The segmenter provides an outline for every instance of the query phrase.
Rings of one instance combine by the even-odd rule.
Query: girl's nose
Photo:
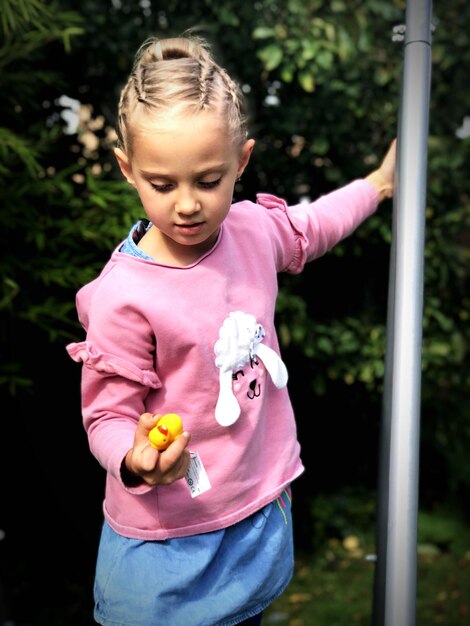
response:
[[[186,215],[190,215],[200,210],[200,204],[197,199],[193,194],[188,193],[186,194],[181,194],[178,198],[175,207],[175,209],[178,213]]]

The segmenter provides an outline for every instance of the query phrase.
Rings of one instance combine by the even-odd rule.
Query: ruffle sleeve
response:
[[[301,272],[307,259],[308,240],[305,235],[292,218],[290,212],[289,207],[283,199],[267,193],[258,193],[256,197],[257,203],[267,209],[276,209],[280,211],[290,227],[290,235],[294,238],[292,254],[285,267],[279,269],[289,273],[296,274]]]
[[[67,351],[72,359],[77,362],[81,362],[87,367],[103,374],[118,375],[130,380],[151,388],[156,389],[160,388],[162,384],[154,370],[145,370],[141,369],[134,364],[120,357],[96,350],[90,341],[86,341],[68,344],[66,347]]]

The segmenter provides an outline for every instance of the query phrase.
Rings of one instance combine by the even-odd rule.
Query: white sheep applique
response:
[[[263,326],[259,324],[254,316],[240,311],[230,313],[223,323],[219,331],[219,338],[214,347],[216,356],[215,363],[220,370],[219,375],[220,389],[215,411],[215,416],[218,423],[223,426],[229,426],[236,422],[240,414],[241,410],[232,388],[233,371],[243,368],[248,362],[256,356],[260,358],[269,374],[275,386],[279,388],[286,386],[288,378],[287,368],[277,353],[269,347],[262,343],[265,333]]]

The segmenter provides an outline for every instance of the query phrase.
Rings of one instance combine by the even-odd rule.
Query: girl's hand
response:
[[[162,415],[158,414],[144,413],[140,417],[135,434],[133,448],[128,451],[123,462],[122,475],[124,482],[130,486],[134,486],[142,481],[152,486],[159,485],[167,485],[184,477],[189,467],[190,457],[189,451],[186,449],[190,439],[189,433],[185,432],[169,445],[167,449],[160,452],[151,446],[148,436],[150,431]]]
[[[380,203],[383,199],[393,197],[394,189],[395,170],[396,162],[396,138],[391,143],[387,152],[379,168],[366,177],[366,179],[373,184],[377,191]]]

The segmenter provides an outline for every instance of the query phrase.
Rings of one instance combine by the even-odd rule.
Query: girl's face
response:
[[[134,125],[132,153],[131,159],[120,149],[114,150],[120,167],[128,182],[136,188],[146,214],[153,225],[138,245],[157,261],[183,265],[192,263],[213,246],[219,233],[220,226],[228,213],[232,202],[235,182],[247,165],[254,145],[254,139],[247,140],[240,151],[230,140],[227,129],[217,116],[209,112],[195,115],[158,118],[158,126],[149,124],[149,117],[143,123]]]

